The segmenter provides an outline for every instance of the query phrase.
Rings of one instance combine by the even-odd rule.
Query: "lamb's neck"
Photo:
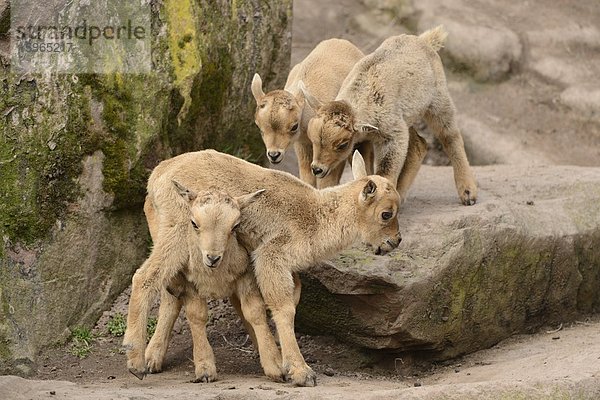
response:
[[[314,244],[313,249],[320,254],[315,254],[315,259],[320,259],[327,258],[348,247],[358,240],[360,235],[358,227],[356,207],[354,205],[354,196],[356,191],[351,183],[327,189],[321,190],[319,198],[320,202],[318,208],[319,212],[320,222],[313,236],[312,241]]]

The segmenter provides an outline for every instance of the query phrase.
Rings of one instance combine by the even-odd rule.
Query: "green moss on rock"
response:
[[[12,358],[33,359],[39,347],[63,338],[61,334],[48,335],[77,324],[90,325],[127,284],[147,253],[148,236],[141,210],[148,173],[161,160],[183,152],[212,147],[258,161],[263,152],[259,133],[253,125],[253,99],[247,94],[252,73],[259,70],[273,85],[283,86],[289,65],[289,25],[280,15],[291,13],[291,0],[269,4],[237,0],[233,7],[209,0],[169,1],[152,6],[152,73],[145,75],[112,73],[99,75],[14,75],[6,65],[0,67],[3,95],[0,99],[0,177],[0,288],[7,303],[15,309],[8,324],[0,325],[0,363]],[[85,173],[84,162],[91,160],[94,171]],[[84,176],[99,183],[83,182]],[[271,50],[275,42],[278,47],[274,55]],[[82,300],[73,302],[72,296],[80,296]]]

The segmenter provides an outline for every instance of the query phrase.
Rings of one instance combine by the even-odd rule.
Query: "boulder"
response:
[[[422,19],[419,25],[419,32],[443,24],[449,34],[445,48],[440,53],[445,65],[452,70],[459,72],[466,72],[479,82],[498,81],[508,78],[520,65],[522,53],[522,47],[519,37],[507,27],[500,25],[495,21],[485,21],[469,20],[470,13],[465,13],[458,17],[451,18],[444,16],[434,16]]]
[[[572,86],[563,91],[560,95],[560,99],[562,103],[568,106],[572,109],[580,113],[583,118],[588,119],[600,119],[600,85],[595,87],[585,86]]]
[[[442,5],[437,1],[431,0],[413,1],[414,10],[407,16],[409,25],[413,25],[418,33],[439,25],[443,24],[449,34],[445,47],[440,53],[446,67],[458,72],[465,72],[478,81],[499,81],[507,78],[521,65],[523,53],[523,47],[519,36],[505,25],[498,19],[480,11],[470,3],[459,0],[448,0]],[[409,6],[403,9],[410,10]]]
[[[575,167],[509,166],[498,165],[474,168],[481,190],[476,206],[466,207],[458,203],[451,167],[423,167],[400,215],[403,238],[400,248],[387,256],[377,256],[358,248],[346,251],[333,261],[316,266],[303,275],[304,285],[297,317],[299,329],[309,333],[330,334],[365,348],[382,350],[395,356],[435,359],[445,359],[489,347],[515,333],[532,331],[545,324],[556,324],[574,320],[584,313],[600,312],[600,169]]]
[[[142,210],[147,174],[159,161],[183,152],[211,147],[253,160],[260,160],[263,153],[262,141],[253,121],[254,101],[249,90],[252,75],[259,71],[268,86],[283,87],[288,70],[291,41],[291,0],[264,3],[242,0],[233,3],[204,0],[151,2],[152,30],[152,71],[148,74],[98,74],[12,73],[6,53],[0,53],[0,80],[3,86],[0,102],[0,300],[0,374],[11,371],[26,375],[40,348],[65,340],[75,326],[91,326],[129,284],[133,273],[146,257],[150,243]],[[77,2],[53,0],[52,4],[71,13]],[[7,48],[8,36],[0,36],[0,49]],[[6,20],[4,7],[1,11],[3,28]],[[29,17],[36,21],[35,9]]]

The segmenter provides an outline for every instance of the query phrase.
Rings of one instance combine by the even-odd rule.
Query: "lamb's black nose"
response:
[[[322,168],[316,167],[312,167],[312,171],[315,176],[317,176],[323,173],[323,172]]]
[[[211,265],[212,266],[219,262],[219,261],[221,258],[221,256],[214,256],[208,255],[206,256],[209,261]]]
[[[279,162],[281,156],[281,152],[277,151],[272,151],[274,152],[269,151],[267,154],[269,158],[270,161],[274,163]]]

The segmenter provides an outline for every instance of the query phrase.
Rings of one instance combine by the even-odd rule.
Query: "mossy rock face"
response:
[[[513,334],[532,332],[544,325],[565,323],[600,311],[600,207],[600,169],[569,167],[529,167],[525,173],[521,167],[497,166],[474,169],[481,189],[476,206],[465,207],[458,204],[451,167],[422,167],[409,199],[403,206],[399,217],[403,240],[398,250],[386,256],[376,256],[357,249],[344,252],[332,262],[317,266],[306,273],[297,319],[300,330],[330,334],[368,349],[380,350],[382,354],[406,359],[446,359],[492,346]],[[316,297],[326,299],[323,303],[314,302]]]
[[[262,161],[263,148],[259,133],[253,122],[253,100],[249,89],[252,75],[258,71],[271,87],[283,87],[288,70],[291,41],[291,0],[264,3],[241,0],[226,3],[200,0],[169,0],[152,6],[152,72],[144,75],[114,73],[105,75],[13,74],[6,54],[0,53],[0,239],[0,372],[17,372],[32,362],[41,347],[64,340],[75,325],[92,325],[99,315],[130,282],[132,274],[148,253],[149,237],[141,208],[148,174],[159,161],[186,151],[213,148],[255,161]]]

